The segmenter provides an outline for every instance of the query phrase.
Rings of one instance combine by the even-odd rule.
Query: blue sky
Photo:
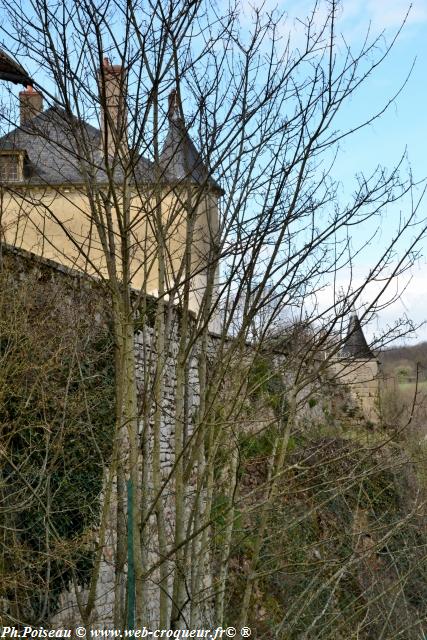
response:
[[[375,111],[380,109],[404,82],[414,62],[414,67],[406,86],[384,115],[378,120],[342,143],[339,161],[334,170],[335,177],[342,181],[343,193],[351,189],[354,173],[361,170],[368,172],[379,164],[390,168],[397,162],[406,149],[414,178],[421,181],[427,174],[427,0],[414,0],[405,26],[388,58],[374,75],[348,104],[342,114],[343,124],[362,121]],[[404,0],[343,0],[337,31],[343,33],[347,42],[357,49],[369,26],[372,36],[384,32],[385,41],[391,41],[409,8],[409,3]],[[382,311],[367,330],[368,335],[379,332],[405,313],[417,323],[427,320],[427,239],[421,247],[423,255],[407,276],[401,279],[391,290],[391,294],[402,291],[401,299]],[[386,224],[381,233],[371,245],[367,247],[355,266],[355,280],[361,280],[386,242],[389,230]],[[308,11],[313,4],[310,0],[294,1],[279,5],[289,11],[289,20]],[[399,208],[392,208],[387,213],[391,228],[400,214]],[[417,332],[416,340],[427,340],[427,325]],[[363,235],[368,236],[367,229],[358,229],[356,241],[363,242]],[[427,216],[427,198],[420,212],[420,216]],[[365,298],[375,291],[374,285],[367,292]],[[327,289],[324,293],[325,301],[331,298]],[[404,214],[406,202],[401,207]],[[299,35],[297,31],[295,37],[297,43]],[[318,19],[322,20],[322,9]]]
[[[427,161],[423,143],[427,135],[427,118],[426,114],[427,90],[427,0],[414,0],[405,26],[388,58],[347,107],[348,118],[362,120],[376,109],[380,108],[395,92],[404,81],[414,61],[415,66],[406,86],[393,105],[381,119],[345,143],[345,149],[348,160],[343,166],[345,176],[347,169],[351,175],[355,167],[371,165],[378,161],[387,164],[398,158],[407,146],[414,172],[421,177],[427,175]],[[410,6],[406,0],[343,0],[338,29],[345,37],[349,44],[357,49],[369,26],[373,36],[384,31],[386,41],[391,41]],[[303,15],[314,3],[308,0],[294,1],[282,4],[290,11],[290,20],[296,15]]]
[[[368,173],[379,164],[392,168],[406,150],[415,180],[421,180],[427,176],[427,5],[427,0],[414,0],[405,25],[392,51],[374,75],[351,100],[343,111],[340,124],[344,126],[359,124],[383,107],[404,82],[414,62],[414,67],[405,87],[384,115],[366,128],[342,142],[338,161],[334,170],[334,176],[341,181],[343,195],[352,191],[355,172],[362,171]],[[368,28],[373,36],[384,32],[384,42],[392,40],[409,8],[408,0],[342,0],[337,29],[337,39],[343,34],[347,43],[357,50],[360,46]],[[426,284],[427,280],[427,239],[422,247],[423,256],[411,271],[410,277],[402,278],[392,290],[391,295],[404,290],[401,299],[382,311],[368,329],[368,335],[377,332],[405,313],[417,323],[427,320]],[[302,29],[297,20],[310,12],[315,0],[241,0],[243,22],[251,4],[261,6],[266,10],[276,7],[288,13],[288,22],[283,26],[285,38],[290,31],[294,46],[300,44]],[[390,231],[400,214],[399,208],[393,208],[386,213],[389,221],[371,244],[366,246],[354,267],[354,281],[362,281],[371,264],[387,241]],[[355,242],[362,245],[369,234],[369,229],[362,228],[355,231]],[[320,0],[317,20],[322,24],[327,4],[326,0]],[[427,340],[427,324],[417,335],[417,340]],[[325,303],[331,303],[331,290],[326,288],[322,295]],[[375,292],[374,287],[366,292],[365,303]],[[427,198],[420,214],[427,216]],[[348,276],[342,273],[342,285],[346,288]],[[228,0],[218,0],[219,6]]]
[[[415,66],[405,87],[394,103],[381,119],[345,143],[340,165],[344,183],[348,180],[356,168],[374,166],[377,162],[389,167],[397,162],[406,147],[414,178],[420,180],[427,176],[427,157],[426,153],[427,131],[427,0],[415,0],[406,25],[393,50],[376,77],[369,82],[350,107],[357,114],[368,114],[369,109],[377,109],[396,90],[406,77],[414,60]],[[381,313],[377,320],[377,327],[373,326],[372,331],[378,329],[405,313],[417,323],[427,320],[427,242],[423,242],[423,256],[411,270],[410,278],[402,278],[398,285],[400,290],[407,286],[400,300]],[[344,17],[347,6],[353,6],[354,12],[347,22],[355,21],[355,39],[359,30],[371,19],[373,29],[377,31],[387,27],[386,37],[390,38],[407,10],[406,3],[399,0],[355,0],[344,3]],[[427,326],[418,331],[417,340],[427,340]],[[374,244],[366,255],[375,258],[375,253],[378,249]],[[427,200],[419,214],[427,215]],[[399,213],[398,209],[389,211],[388,215],[396,217]]]

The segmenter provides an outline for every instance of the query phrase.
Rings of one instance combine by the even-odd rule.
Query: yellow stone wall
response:
[[[379,397],[379,368],[378,361],[373,358],[368,360],[350,359],[342,360],[335,365],[336,377],[337,383],[346,385],[349,390],[351,395],[360,407],[366,420],[376,425],[379,421],[378,405]]]
[[[194,215],[194,228],[191,246],[190,271],[192,275],[190,308],[197,313],[206,283],[206,269],[210,249],[218,231],[218,216],[217,197],[211,192],[201,196],[184,188],[174,191],[163,189],[156,201],[160,203],[162,226],[160,232],[156,225],[156,207],[152,189],[150,194],[133,192],[130,199],[131,239],[131,267],[130,282],[135,289],[143,288],[149,294],[157,295],[159,290],[157,240],[159,232],[163,234],[166,248],[166,282],[168,290],[178,283],[181,289],[185,273],[182,267],[186,242],[188,210]],[[0,222],[4,241],[88,274],[108,277],[106,258],[93,219],[87,196],[81,188],[63,186],[56,188],[35,188],[12,192],[5,190],[1,192]],[[112,212],[118,270],[122,273],[119,228],[114,206]],[[95,208],[105,214],[104,205],[98,203]],[[120,191],[118,188],[118,210],[121,215]]]

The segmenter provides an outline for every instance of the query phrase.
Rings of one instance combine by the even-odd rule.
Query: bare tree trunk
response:
[[[242,627],[246,626],[248,613],[251,601],[251,597],[257,580],[257,572],[260,555],[266,529],[268,526],[271,510],[276,494],[278,483],[283,472],[287,449],[289,440],[294,423],[296,410],[296,396],[291,392],[288,403],[287,413],[285,424],[279,424],[279,433],[274,450],[274,454],[269,471],[269,476],[267,486],[267,491],[261,512],[259,525],[253,551],[250,559],[244,594],[243,595],[241,611],[239,623]],[[287,400],[284,396],[283,403]]]

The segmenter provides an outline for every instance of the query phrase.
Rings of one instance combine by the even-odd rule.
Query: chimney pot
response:
[[[27,85],[26,90],[19,92],[20,110],[20,125],[23,126],[27,125],[33,118],[43,111],[43,95],[36,90],[32,85]]]

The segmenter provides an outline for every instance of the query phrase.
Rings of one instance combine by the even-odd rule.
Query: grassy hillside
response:
[[[399,638],[409,640],[423,638],[427,596],[426,527],[422,512],[415,507],[421,485],[416,477],[416,460],[410,460],[403,447],[392,443],[370,449],[340,438],[325,438],[306,435],[293,439],[286,472],[280,480],[280,488],[269,517],[269,532],[263,544],[249,622],[255,638],[291,640],[361,640]],[[267,479],[268,438],[261,434],[246,443],[242,451],[241,507],[236,518],[233,551],[233,569],[227,594],[228,622],[234,624],[238,617],[241,597],[248,571],[248,560],[256,543],[260,514],[259,500]]]
[[[378,355],[383,368],[384,374],[389,377],[395,377],[400,384],[404,384],[413,383],[416,378],[418,369],[418,377],[420,382],[427,382],[427,342],[423,342],[415,345],[395,347],[385,350]]]
[[[406,432],[409,437],[416,440],[424,437],[427,433],[427,341],[413,346],[401,346],[383,351],[379,356],[383,375],[382,394],[382,400],[383,414],[386,425],[394,429]]]

